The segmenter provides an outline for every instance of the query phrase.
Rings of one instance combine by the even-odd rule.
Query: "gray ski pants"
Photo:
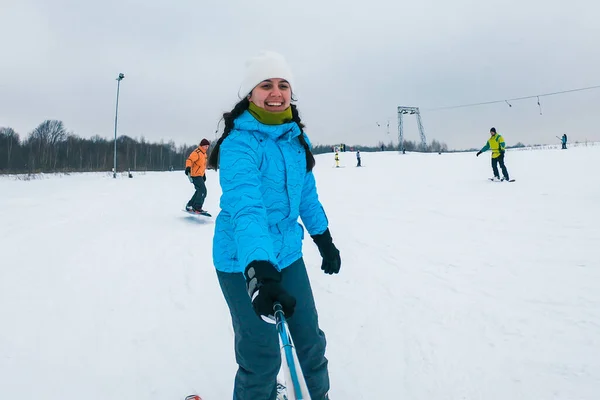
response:
[[[231,315],[235,337],[235,351],[238,370],[235,379],[233,400],[276,400],[276,379],[281,363],[281,356],[278,335],[274,324],[269,324],[258,317],[254,311],[246,289],[245,279],[242,273],[228,273],[217,271],[217,276]],[[325,356],[326,340],[324,332],[318,327],[318,317],[310,284],[302,257],[282,270],[282,286],[298,301],[293,315],[287,320],[292,338],[312,400],[325,400],[329,388],[328,361]]]

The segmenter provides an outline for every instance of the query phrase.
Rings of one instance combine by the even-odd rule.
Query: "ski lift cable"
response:
[[[432,111],[452,109],[470,107],[482,105],[486,105],[506,102],[511,108],[512,106],[508,101],[516,101],[534,98],[538,97],[538,106],[539,104],[539,98],[549,96],[567,93],[588,90],[596,89],[600,88],[600,85],[599,85],[580,88],[541,94],[514,98],[499,100],[475,103],[466,104],[453,106],[441,107],[426,109],[423,111]]]

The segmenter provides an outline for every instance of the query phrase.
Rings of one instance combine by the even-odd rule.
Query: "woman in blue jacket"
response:
[[[224,114],[225,128],[209,159],[209,168],[220,169],[220,183],[222,191],[213,244],[213,259],[222,291],[229,307],[235,334],[236,360],[239,366],[235,381],[233,400],[276,399],[276,379],[281,363],[279,344],[275,326],[272,322],[274,301],[282,304],[312,400],[326,400],[329,387],[328,362],[325,356],[326,339],[318,324],[318,317],[310,284],[302,257],[302,244],[304,229],[298,222],[299,217],[316,244],[323,259],[321,269],[327,274],[338,274],[341,264],[340,255],[332,240],[326,215],[318,198],[313,170],[315,162],[296,107],[292,103],[293,77],[284,57],[274,52],[263,52],[247,62],[246,72],[239,94],[242,99],[231,111]]]

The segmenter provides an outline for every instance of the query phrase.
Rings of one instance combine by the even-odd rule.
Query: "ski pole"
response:
[[[292,393],[287,394],[292,396],[288,400],[310,400],[310,396],[302,372],[288,327],[282,307],[279,302],[274,302],[274,308],[276,323],[276,327],[278,332],[282,355],[285,361],[283,364],[285,376],[288,383],[292,383]]]

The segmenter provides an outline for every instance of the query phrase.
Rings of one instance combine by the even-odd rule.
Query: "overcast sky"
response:
[[[600,85],[600,3],[596,0],[424,0],[407,2],[396,0],[341,1],[323,0],[283,1],[243,0],[101,0],[0,0],[0,127],[13,127],[24,139],[43,119],[61,119],[69,130],[82,137],[113,137],[117,75],[124,72],[119,101],[119,135],[192,144],[206,137],[213,140],[219,117],[238,101],[237,94],[246,59],[263,49],[277,50],[286,56],[296,77],[297,106],[313,143],[340,143],[374,145],[380,141],[397,143],[397,105],[420,106],[426,137],[447,143],[451,148],[482,147],[492,125],[504,135],[508,144],[558,142],[555,137],[567,132],[570,140],[600,140],[600,89],[540,98],[542,115],[535,99],[496,104],[448,110],[428,111],[432,108],[505,99]],[[405,118],[405,140],[419,140],[415,118]],[[390,120],[390,135],[385,131]]]

